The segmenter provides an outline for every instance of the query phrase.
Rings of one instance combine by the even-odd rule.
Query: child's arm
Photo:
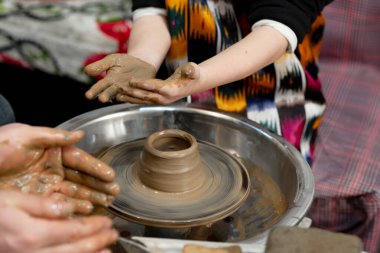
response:
[[[131,33],[129,40],[128,49],[128,55],[136,57],[154,66],[156,70],[158,70],[164,59],[169,49],[171,42],[169,31],[167,27],[166,17],[159,15],[152,15],[148,16],[142,17],[134,21]]]
[[[128,54],[111,54],[100,60],[86,66],[84,71],[91,76],[97,76],[105,72],[106,74],[103,79],[96,82],[85,94],[88,99],[93,99],[97,97],[99,101],[104,103],[110,101],[114,98],[123,90],[129,89],[129,83],[131,79],[137,79],[141,80],[154,78],[168,51],[171,43],[170,36],[164,15],[148,15],[139,18],[134,21],[128,45]]]
[[[241,40],[217,55],[203,62],[198,65],[194,63],[188,63],[178,68],[172,76],[165,80],[154,79],[148,80],[133,80],[130,84],[130,88],[124,91],[124,94],[118,96],[118,100],[131,103],[154,104],[168,104],[191,94],[199,92],[225,84],[242,79],[273,62],[286,52],[289,44],[287,39],[279,32],[273,28],[268,26],[260,26],[253,29],[251,33]]]

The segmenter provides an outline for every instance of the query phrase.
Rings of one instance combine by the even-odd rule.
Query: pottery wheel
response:
[[[110,207],[111,212],[121,217],[134,222],[150,226],[180,228],[211,224],[216,221],[224,218],[236,211],[243,203],[249,194],[250,188],[249,175],[243,164],[228,153],[222,149],[212,144],[200,141],[197,142],[201,161],[203,165],[205,178],[204,183],[195,189],[178,192],[170,192],[160,191],[146,186],[138,175],[139,161],[143,150],[145,139],[140,139],[135,141],[122,143],[106,150],[98,157],[103,161],[113,167],[116,173],[117,182],[120,183],[121,191]]]

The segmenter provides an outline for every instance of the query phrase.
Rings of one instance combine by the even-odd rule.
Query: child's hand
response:
[[[132,79],[127,89],[123,89],[123,92],[117,95],[117,101],[126,102],[137,104],[159,104],[166,105],[192,94],[193,87],[192,86],[199,81],[200,75],[200,70],[198,65],[192,62],[188,62],[176,69],[175,73],[165,80],[156,79],[142,80]]]
[[[96,76],[105,71],[106,73],[105,77],[93,85],[85,94],[88,99],[93,99],[98,97],[99,101],[104,103],[109,102],[118,94],[123,90],[128,90],[131,80],[145,80],[154,78],[156,74],[156,70],[154,66],[148,63],[127,54],[111,54],[100,60],[86,66],[84,70],[89,75]]]

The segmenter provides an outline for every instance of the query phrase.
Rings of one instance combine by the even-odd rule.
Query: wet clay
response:
[[[126,236],[144,236],[185,239],[229,242],[238,241],[250,238],[270,228],[279,221],[288,208],[287,202],[284,195],[272,178],[259,167],[235,157],[245,168],[248,173],[250,186],[249,193],[243,204],[237,210],[226,217],[216,216],[220,219],[210,219],[206,224],[181,228],[169,226],[165,227],[159,226],[154,222],[146,223],[127,215],[119,215],[129,208],[128,204],[121,199],[115,199],[116,207],[111,205],[111,212],[114,217],[115,226],[119,229],[120,233]],[[141,154],[143,144],[145,140],[137,140],[129,143],[125,143],[103,150],[99,158],[112,164],[116,171],[119,184],[122,185],[122,192],[118,197],[124,194],[123,184],[138,184],[139,192],[132,196],[137,201],[139,197],[146,194],[143,184],[134,173],[130,173],[128,167],[133,167],[136,162],[132,160]],[[175,200],[179,200],[183,204],[190,203],[181,207],[177,213],[168,215],[172,223],[179,222],[177,215],[183,218],[194,213],[201,216],[203,211],[208,211],[213,198],[219,197],[218,195],[212,196],[210,202],[201,202],[202,194],[196,193],[193,197],[171,192],[170,196]],[[212,151],[216,148],[213,144],[203,142],[198,140],[199,152],[202,161],[208,166],[207,162],[219,164],[221,159],[225,159],[224,155],[219,157],[220,153]],[[175,150],[190,147],[183,140],[169,140],[162,139],[153,146],[160,151]],[[154,216],[157,212],[157,203],[164,201],[171,202],[162,197],[160,191],[154,192],[148,191],[151,203],[149,207],[152,211],[150,215]],[[216,189],[222,191],[231,189],[229,183],[222,183],[216,179]],[[168,190],[181,191],[180,187],[170,186]],[[205,175],[207,184],[209,177],[206,170]],[[232,174],[227,173],[227,177],[237,177]],[[137,190],[132,187],[126,191]],[[189,223],[193,220],[188,218]],[[224,208],[229,208],[225,204]]]
[[[282,191],[269,175],[262,170],[261,168],[246,161],[242,161],[248,170],[252,186],[248,197],[242,206],[234,213],[227,217],[208,226],[200,226],[192,228],[183,239],[200,240],[228,242],[236,242],[251,238],[273,227],[281,218],[288,208],[288,204]]]
[[[250,193],[247,199],[240,209],[229,217],[214,224],[211,228],[209,239],[220,241],[238,241],[250,238],[269,229],[279,221],[288,208],[288,204],[286,200],[285,196],[279,187],[272,178],[259,167],[247,161],[242,161],[246,167],[249,173],[252,186]]]
[[[47,195],[55,191],[55,190],[64,178],[58,174],[52,174],[46,173],[42,171],[32,171],[34,170],[26,172],[17,174],[10,176],[0,178],[0,189],[7,190],[19,190],[23,192],[30,193],[34,193],[43,194]]]
[[[151,226],[178,228],[189,227],[209,224],[225,217],[237,210],[244,202],[248,195],[250,187],[249,176],[242,163],[223,150],[211,144],[199,143],[194,137],[187,133],[176,129],[169,129],[152,134],[145,139],[120,144],[109,149],[99,156],[101,160],[109,164],[115,169],[117,181],[121,187],[121,192],[114,202],[110,209],[127,219],[146,225]]]
[[[35,154],[33,159],[23,165],[23,167],[19,166],[10,167],[6,175],[0,176],[0,189],[7,190],[16,190],[27,193],[33,193],[48,196],[62,194],[66,196],[68,200],[72,201],[79,210],[84,210],[81,206],[87,207],[88,211],[92,210],[92,206],[88,204],[87,200],[96,205],[109,206],[113,200],[113,196],[117,194],[119,190],[119,186],[111,180],[113,176],[111,168],[102,164],[93,157],[81,151],[74,147],[66,147],[64,152],[61,148],[53,148],[45,149],[42,153],[38,150],[25,150],[25,153]],[[65,166],[79,169],[75,170],[65,168]],[[81,200],[86,200],[82,204]]]
[[[200,187],[204,184],[206,177],[201,160],[196,139],[191,135],[183,131],[172,129],[154,133],[147,138],[141,157],[138,161],[135,168],[140,179],[143,184],[153,189],[165,192],[177,193],[194,190]]]
[[[223,242],[235,242],[251,238],[273,227],[282,217],[288,208],[288,204],[282,191],[269,175],[259,167],[248,162],[243,161],[249,173],[252,185],[249,195],[242,206],[236,212],[229,216],[216,222],[207,225],[197,226],[181,230],[170,228],[159,228],[131,222],[111,213],[106,213],[113,218],[115,226],[123,236],[141,236],[184,239]],[[107,212],[107,210],[102,211]]]

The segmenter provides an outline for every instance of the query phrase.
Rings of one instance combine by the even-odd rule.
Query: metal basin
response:
[[[166,129],[180,129],[193,135],[196,139],[215,144],[241,160],[259,167],[272,178],[284,195],[288,208],[272,226],[297,226],[304,217],[310,206],[314,195],[314,182],[311,169],[307,163],[296,149],[282,138],[268,131],[258,124],[239,116],[186,104],[178,104],[170,106],[134,106],[123,104],[106,107],[77,116],[56,127],[71,130],[80,129],[86,131],[86,137],[77,145],[81,148],[92,154],[96,155],[108,148],[122,143],[144,138],[156,131]],[[240,239],[240,243],[264,243],[270,228]]]

